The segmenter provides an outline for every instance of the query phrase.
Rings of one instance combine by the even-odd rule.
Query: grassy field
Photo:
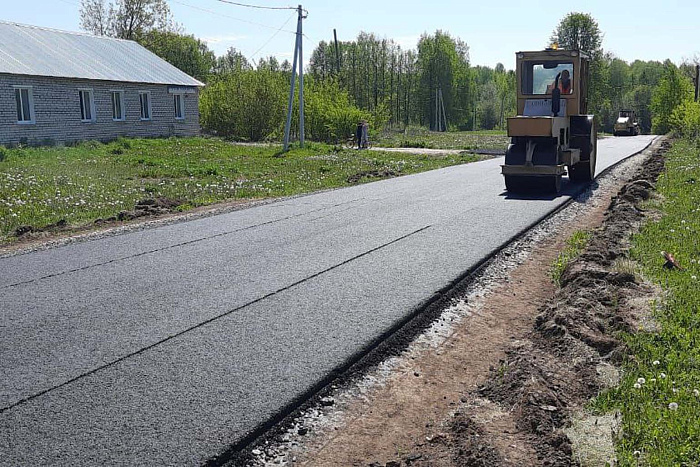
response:
[[[177,201],[179,210],[235,199],[256,199],[291,195],[344,186],[474,161],[476,157],[468,153],[436,157],[375,151],[344,150],[330,146],[311,143],[303,149],[296,148],[279,158],[279,146],[240,146],[216,139],[200,138],[172,139],[126,139],[107,144],[87,142],[74,147],[0,149],[0,241],[7,241],[19,226],[29,225],[39,229],[64,220],[70,226],[78,226],[114,216],[121,211],[133,209],[136,202],[145,199],[162,197]]]
[[[422,127],[409,127],[404,131],[397,131],[387,130],[374,137],[373,144],[378,147],[397,147],[443,149],[460,149],[464,150],[485,149],[500,149],[505,151],[509,141],[504,131],[499,130],[489,131],[461,132],[432,132]]]
[[[654,203],[653,207],[661,210],[664,215],[659,221],[646,224],[640,233],[633,238],[632,258],[639,263],[645,276],[662,287],[667,293],[665,302],[656,304],[655,318],[660,326],[660,332],[641,332],[624,337],[634,358],[626,365],[624,379],[619,387],[599,397],[594,408],[606,412],[618,409],[623,414],[622,436],[618,444],[618,458],[622,466],[670,466],[697,465],[700,461],[700,280],[700,143],[676,142],[668,155],[665,172],[658,182],[658,189],[664,201]],[[661,251],[671,252],[684,270],[664,269]]]

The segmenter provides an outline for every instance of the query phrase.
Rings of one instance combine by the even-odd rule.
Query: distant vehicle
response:
[[[559,50],[553,48],[542,51],[520,52],[516,53],[517,101],[517,116],[508,118],[507,127],[511,142],[507,149],[502,172],[508,192],[539,191],[559,193],[563,174],[568,173],[569,180],[576,182],[591,182],[595,174],[597,143],[597,132],[594,116],[588,113],[589,56],[577,50]]]
[[[620,110],[616,121],[614,125],[614,130],[613,132],[614,136],[619,136],[623,135],[634,136],[639,135],[640,131],[635,112],[634,110]]]

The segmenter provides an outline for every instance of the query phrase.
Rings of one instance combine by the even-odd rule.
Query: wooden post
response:
[[[700,77],[700,65],[696,65],[695,76],[695,102],[698,102],[699,97]]]

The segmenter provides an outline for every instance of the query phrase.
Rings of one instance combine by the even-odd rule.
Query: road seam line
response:
[[[92,375],[128,359],[141,354],[162,344],[218,320],[249,306],[258,303],[275,295],[288,290],[296,286],[313,279],[356,260],[428,229],[433,225],[427,225],[362,253],[297,281],[244,304],[185,329],[138,350],[123,356],[115,360],[83,373],[57,385],[26,397],[6,407],[0,408],[0,414],[5,412],[39,397],[73,383],[78,380]]]
[[[96,267],[98,267],[163,251],[221,237],[260,227],[271,224],[305,216],[317,212],[364,200],[364,198],[360,198],[349,201],[295,215],[269,221],[213,235],[171,245],[164,247],[114,259],[104,262],[72,269],[27,280],[0,286],[0,290],[20,286],[47,279],[82,271]]]

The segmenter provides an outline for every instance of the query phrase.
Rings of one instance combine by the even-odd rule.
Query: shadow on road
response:
[[[562,196],[576,197],[588,189],[592,191],[598,187],[598,183],[595,181],[589,184],[582,182],[577,183],[569,181],[567,177],[562,180],[562,190],[557,194],[553,193],[539,192],[533,190],[517,193],[510,193],[504,189],[499,195],[509,200],[532,200],[551,201]]]

